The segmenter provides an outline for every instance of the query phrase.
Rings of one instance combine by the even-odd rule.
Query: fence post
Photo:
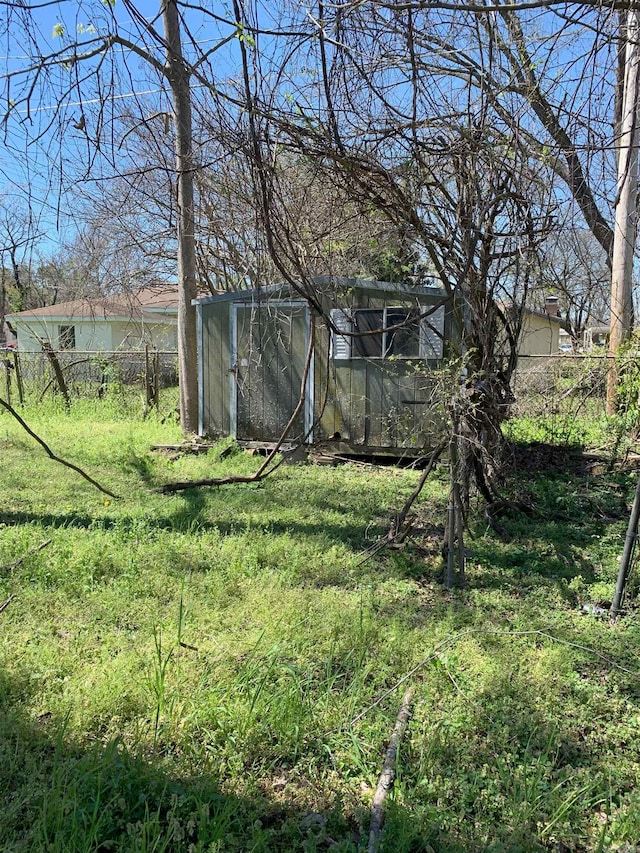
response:
[[[13,354],[13,358],[18,396],[20,405],[24,407],[24,391],[21,372],[20,361],[18,352],[14,349]]]
[[[638,534],[638,526],[640,519],[640,476],[637,484],[622,555],[620,562],[615,593],[610,612],[613,619],[620,615],[623,600],[637,542]]]
[[[145,343],[145,374],[144,372],[145,380],[145,412],[149,410],[152,406],[152,391],[150,371],[149,346]]]
[[[154,364],[154,399],[156,410],[159,411],[159,381],[160,365],[159,352],[156,348],[154,351],[153,366]]]
[[[11,406],[11,366],[8,354],[3,360],[5,368],[6,387],[6,391],[7,403]]]
[[[65,381],[63,372],[58,358],[51,344],[46,341],[42,341],[41,345],[53,369],[58,387],[63,396],[67,412],[70,412],[70,399],[68,389]]]

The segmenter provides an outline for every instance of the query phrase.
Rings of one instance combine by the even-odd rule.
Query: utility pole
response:
[[[175,125],[175,142],[178,220],[177,225],[178,253],[178,361],[180,396],[180,415],[182,431],[186,433],[196,433],[198,428],[197,331],[195,309],[190,302],[197,297],[196,270],[194,196],[192,136],[192,118],[190,88],[190,73],[182,53],[179,16],[176,0],[161,0],[161,7],[166,49],[165,73],[171,87]]]
[[[619,347],[630,335],[633,310],[632,301],[632,277],[637,218],[636,207],[638,184],[638,100],[640,77],[640,19],[638,10],[632,6],[627,12],[623,98],[622,113],[618,139],[613,142],[619,150],[618,163],[617,198],[612,258],[610,333],[609,350],[609,366],[607,386],[607,413],[614,414],[617,404],[617,371],[615,363],[615,356]]]

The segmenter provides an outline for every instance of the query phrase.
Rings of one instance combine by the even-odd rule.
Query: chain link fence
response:
[[[147,349],[115,352],[49,351],[27,352],[6,351],[0,355],[0,394],[11,404],[42,404],[50,400],[62,401],[70,409],[76,401],[109,400],[124,413],[158,408],[169,411],[177,406],[177,352]],[[536,426],[550,442],[568,443],[579,439],[585,422],[600,420],[605,415],[607,374],[614,362],[605,355],[521,356],[512,383],[515,400],[511,407],[511,418],[523,419]],[[640,388],[640,375],[635,379]],[[635,371],[640,374],[640,362]]]
[[[10,404],[40,404],[50,398],[63,399],[68,408],[77,400],[98,399],[142,399],[147,408],[158,407],[161,391],[177,387],[177,351],[139,350],[104,352],[69,350],[55,350],[48,348],[42,351],[5,351],[0,357],[0,379],[3,385],[1,392]]]
[[[606,393],[608,371],[614,367],[614,360],[605,355],[579,354],[575,355],[541,356],[520,356],[512,384],[515,400],[511,410],[512,417],[526,419],[539,427],[551,442],[571,443],[581,439],[586,421],[594,422],[602,419],[606,412]]]

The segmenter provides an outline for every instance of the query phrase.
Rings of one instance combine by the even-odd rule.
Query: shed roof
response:
[[[428,285],[416,285],[367,279],[350,278],[338,276],[317,276],[312,278],[312,284],[320,290],[331,288],[341,290],[356,289],[390,293],[407,296],[438,296],[444,293],[443,288],[436,283]],[[292,285],[282,283],[254,289],[224,292],[195,299],[192,304],[199,305],[229,301],[252,301],[258,298],[285,296],[289,297],[298,295]],[[299,298],[304,298],[301,293]]]

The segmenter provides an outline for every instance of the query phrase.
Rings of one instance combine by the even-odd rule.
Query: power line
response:
[[[165,89],[153,89],[112,95],[102,98],[85,99],[78,101],[72,101],[64,104],[68,107],[82,107],[87,105],[104,103],[106,102],[157,94],[168,94]],[[62,105],[59,102],[54,104],[35,107],[28,109],[14,109],[12,112],[22,115],[32,115],[39,112],[59,110]],[[207,88],[204,84],[191,85],[191,90]]]

